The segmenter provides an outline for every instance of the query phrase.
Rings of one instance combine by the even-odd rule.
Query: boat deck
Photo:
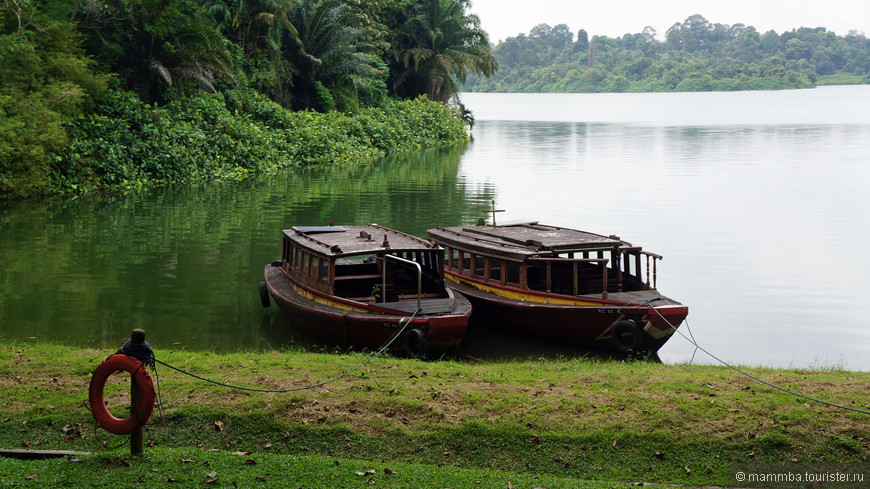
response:
[[[630,303],[644,303],[650,301],[650,305],[654,306],[673,305],[681,305],[680,303],[663,295],[659,294],[656,290],[643,290],[641,291],[611,292],[607,293],[607,300]],[[592,299],[601,299],[601,294],[580,296],[582,297],[588,297]],[[662,300],[653,300],[659,298]]]
[[[453,311],[455,299],[451,298],[441,298],[437,299],[423,299],[421,303],[422,310],[421,315],[434,315],[448,313]],[[408,300],[406,301],[396,302],[376,303],[377,306],[413,314],[417,307],[417,300]]]

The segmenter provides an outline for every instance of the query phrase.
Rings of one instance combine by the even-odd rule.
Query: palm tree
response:
[[[264,47],[274,51],[280,51],[280,34],[283,28],[295,33],[295,27],[289,22],[288,13],[293,7],[293,0],[239,0],[232,6],[228,5],[222,0],[209,0],[205,5],[209,13],[219,22],[222,29],[226,29],[231,26],[235,31],[236,40],[246,54],[250,54]]]
[[[404,26],[396,42],[391,63],[392,87],[397,94],[410,98],[423,93],[431,100],[446,102],[459,91],[459,85],[465,83],[467,70],[490,77],[497,69],[497,62],[490,49],[487,33],[480,27],[480,20],[476,15],[466,14],[465,9],[470,6],[470,0],[415,0],[405,20],[395,24]]]
[[[235,82],[235,77],[231,69],[231,58],[223,43],[223,39],[213,25],[202,12],[194,12],[189,16],[179,19],[177,26],[164,40],[159,49],[155,49],[150,53],[149,66],[152,71],[158,74],[159,78],[169,86],[178,79],[192,81],[202,89],[211,92],[216,92],[214,84],[217,75],[222,75]]]
[[[334,105],[334,99],[337,95],[346,99],[353,99],[357,90],[367,86],[383,84],[383,75],[374,65],[374,60],[363,53],[368,47],[359,40],[362,33],[360,29],[351,26],[351,12],[348,6],[336,0],[302,0],[289,14],[289,19],[296,28],[295,34],[288,34],[290,42],[284,44],[285,53],[293,65],[293,75],[294,109],[312,108],[320,110],[330,110]]]
[[[204,6],[217,22],[219,27],[229,38],[240,46],[245,56],[242,60],[253,87],[271,96],[272,100],[281,104],[286,104],[289,90],[292,85],[290,65],[282,56],[282,43],[285,33],[295,36],[297,32],[288,15],[294,7],[294,0],[231,0],[227,3],[223,0],[209,0]]]
[[[106,64],[125,81],[125,89],[136,90],[145,101],[160,101],[165,85],[176,85],[183,81],[189,81],[208,91],[215,91],[214,82],[219,74],[235,82],[230,55],[214,22],[193,0],[106,0],[101,2],[84,2],[77,5],[76,17],[80,27],[86,34],[86,44],[99,63]]]

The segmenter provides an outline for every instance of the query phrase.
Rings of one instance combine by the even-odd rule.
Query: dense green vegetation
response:
[[[6,0],[0,3],[0,200],[44,194],[218,177],[322,162],[337,163],[466,140],[461,111],[434,102],[450,102],[468,71],[489,76],[496,66],[478,18],[465,13],[469,0],[112,0],[66,1]]]
[[[146,426],[145,456],[130,457],[127,440],[96,427],[87,406],[89,378],[109,352],[27,343],[0,346],[0,448],[75,450],[93,453],[68,459],[33,461],[0,459],[0,485],[31,487],[126,487],[144,485],[271,487],[491,487],[626,487],[643,482],[697,486],[738,486],[732,472],[738,468],[773,468],[804,472],[815,467],[865,467],[870,450],[866,414],[831,408],[773,389],[723,367],[660,364],[643,361],[599,361],[583,358],[533,359],[488,363],[450,360],[431,362],[382,357],[322,388],[285,393],[243,392],[205,383],[159,365],[156,370],[164,412],[156,410]],[[362,363],[369,355],[290,352],[215,354],[210,352],[172,351],[155,346],[157,359],[207,378],[244,386],[277,389],[297,388],[333,377]],[[812,396],[867,411],[869,373],[832,370],[752,370],[761,378]],[[104,396],[117,416],[129,405],[129,374],[112,375]]]
[[[620,38],[592,36],[582,29],[575,36],[565,24],[535,26],[529,33],[507,38],[492,49],[499,63],[499,73],[490,78],[471,76],[464,88],[469,91],[525,92],[624,92],[713,91],[806,88],[825,83],[838,84],[870,83],[870,44],[862,33],[853,32],[841,37],[823,28],[802,28],[779,34],[773,31],[759,33],[753,26],[713,24],[700,15],[693,15],[681,23],[676,23],[666,32],[664,41],[659,40],[654,29],[648,27],[643,33],[626,34]]]

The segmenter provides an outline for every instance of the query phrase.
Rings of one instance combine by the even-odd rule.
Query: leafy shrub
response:
[[[344,163],[375,158],[390,154],[447,145],[467,140],[466,126],[456,109],[420,98],[414,100],[385,102],[381,108],[363,108],[351,114],[335,112],[287,111],[252,89],[236,89],[223,94],[199,93],[176,97],[162,108],[144,103],[134,94],[121,91],[110,91],[97,113],[79,117],[69,125],[70,144],[51,158],[51,188],[56,192],[80,192],[98,188],[128,188],[160,183],[244,176],[252,172],[267,172],[286,167]]]

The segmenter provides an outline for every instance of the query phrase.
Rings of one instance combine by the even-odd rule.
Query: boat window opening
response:
[[[421,253],[422,263],[423,268],[426,273],[431,276],[436,277],[440,275],[439,266],[438,255],[435,253]]]
[[[459,255],[457,250],[450,248],[447,249],[448,263],[448,268],[452,270],[458,269],[459,259]]]
[[[480,278],[485,278],[485,264],[486,262],[485,257],[478,255],[473,255],[473,268],[474,266],[473,276]]]
[[[579,272],[579,263],[572,261],[567,261],[563,262],[554,262],[551,264],[552,286],[552,291],[558,294],[571,295],[576,295],[579,288],[579,283],[577,275]]]
[[[320,258],[320,271],[319,280],[324,282],[328,282],[329,278],[329,274],[330,266],[329,260],[324,258]]]
[[[505,261],[506,269],[506,282],[516,285],[520,285],[520,263],[509,261]]]
[[[502,268],[502,261],[498,259],[494,258],[489,258],[489,281],[498,282],[502,282],[501,266]]]
[[[460,255],[461,264],[460,273],[466,275],[472,275],[472,258],[470,254],[461,252]]]
[[[428,253],[420,252],[415,253],[415,261],[420,264],[423,270],[428,272],[431,268],[431,258]]]
[[[302,264],[300,270],[300,271],[304,276],[308,276],[309,274],[309,254],[304,252],[302,254]]]
[[[547,274],[546,265],[542,263],[539,265],[535,265],[529,264],[527,267],[527,288],[530,290],[547,291]]]
[[[298,270],[302,269],[301,268],[301,258],[303,253],[302,250],[301,250],[297,248],[295,254],[295,258],[293,267]]]
[[[608,251],[597,251],[595,254],[595,258],[599,259],[599,260],[603,259],[607,259],[609,261],[606,263],[610,264],[611,268],[615,268],[616,264],[611,258],[611,253]]]

